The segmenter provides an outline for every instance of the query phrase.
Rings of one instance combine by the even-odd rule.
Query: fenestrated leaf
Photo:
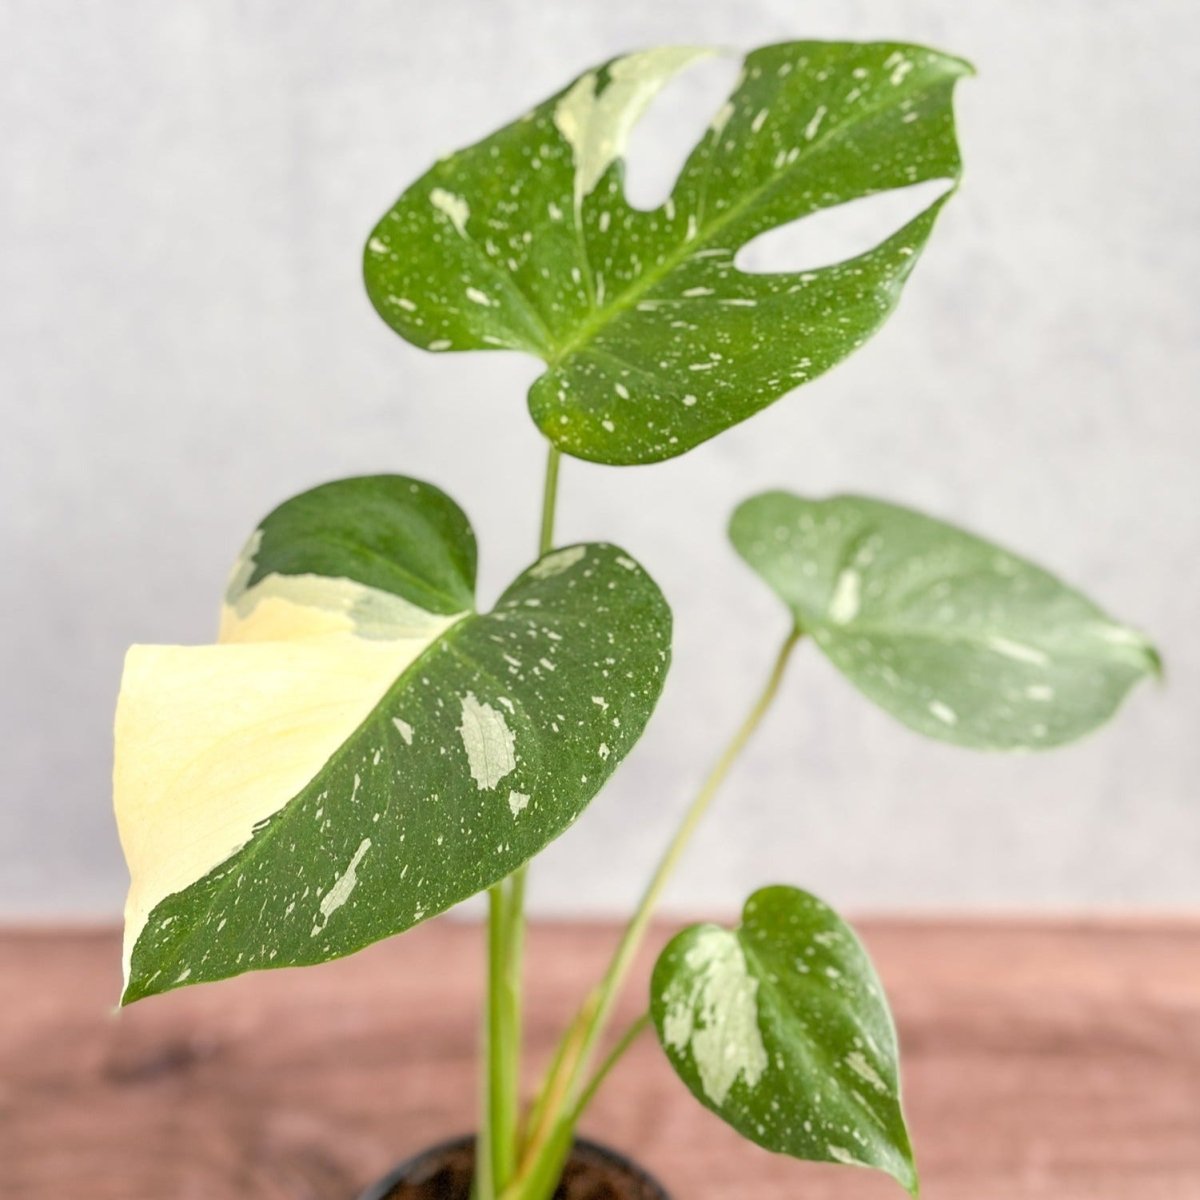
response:
[[[817,898],[795,888],[779,886],[762,889],[748,899],[740,927],[730,932],[712,923],[692,926],[675,937],[660,955],[651,980],[651,1013],[667,1058],[697,1099],[743,1135],[767,1149],[803,1159],[879,1168],[916,1194],[917,1178],[900,1102],[896,1036],[883,991],[866,953],[849,926]]]
[[[633,560],[611,545],[575,545],[548,554],[518,578],[489,614],[473,613],[475,542],[462,512],[437,489],[395,476],[332,483],[288,502],[269,517],[248,544],[227,593],[221,645],[131,649],[118,707],[115,794],[119,825],[133,880],[126,912],[126,1002],[188,983],[218,979],[252,969],[323,962],[412,926],[510,874],[574,821],[637,740],[658,698],[669,658],[670,613],[657,587]]]
[[[746,501],[735,511],[729,533],[737,550],[786,603],[796,622],[863,693],[909,726],[932,737],[976,748],[1015,750],[1048,748],[1082,736],[1110,717],[1134,683],[1158,670],[1158,657],[1143,635],[1110,619],[1090,601],[1043,570],[971,534],[908,509],[852,495],[814,500],[772,491]]]
[[[961,60],[911,45],[795,42],[758,49],[747,57],[741,80],[689,158],[667,202],[652,211],[633,209],[624,197],[624,155],[628,135],[651,99],[677,72],[711,51],[673,46],[631,54],[587,72],[560,93],[480,143],[442,160],[405,192],[367,242],[364,271],[369,295],[383,318],[406,339],[432,351],[511,347],[539,355],[549,367],[529,392],[530,413],[548,438],[570,455],[606,463],[645,463],[676,456],[749,416],[846,357],[884,322],[930,233],[944,196],[875,248],[846,262],[809,271],[750,275],[733,265],[739,249],[766,231],[847,201],[929,180],[957,180],[960,169],[952,109],[953,84],[970,69]]]

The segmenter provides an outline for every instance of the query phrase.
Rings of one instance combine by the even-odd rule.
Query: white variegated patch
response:
[[[760,1030],[757,1001],[758,981],[749,974],[743,950],[734,935],[715,926],[701,929],[685,957],[690,976],[681,976],[668,994],[663,1033],[665,1042],[679,1052],[690,1051],[707,1097],[716,1105],[722,1105],[739,1077],[753,1089],[769,1065]]]

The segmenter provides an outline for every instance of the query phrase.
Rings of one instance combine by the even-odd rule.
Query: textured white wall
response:
[[[391,468],[435,480],[463,502],[480,532],[485,598],[532,556],[543,453],[522,399],[536,366],[513,355],[427,357],[396,339],[370,311],[359,281],[359,247],[374,218],[435,156],[484,134],[609,53],[658,42],[695,41],[741,46],[798,36],[901,37],[929,41],[974,59],[981,74],[959,90],[967,175],[890,326],[850,363],[717,441],[663,467],[617,470],[566,464],[560,535],[617,539],[652,568],[677,609],[677,664],[650,733],[608,791],[535,870],[534,898],[545,910],[604,910],[626,905],[689,792],[759,684],[784,623],[773,599],[731,556],[722,529],[733,503],[763,486],[867,490],[949,515],[1044,561],[1159,639],[1170,668],[1167,690],[1144,686],[1115,725],[1085,744],[1044,758],[989,758],[924,743],[872,709],[809,650],[799,655],[779,706],[722,797],[671,897],[676,907],[732,907],[757,883],[790,880],[848,906],[1176,905],[1200,902],[1200,747],[1198,373],[1200,9],[1177,0],[854,0],[805,7],[790,0],[440,0],[435,4],[374,0],[7,1],[0,9],[0,516],[3,649],[0,664],[0,911],[114,913],[125,882],[108,806],[109,727],[123,647],[131,641],[205,641],[231,557],[259,517],[284,496],[329,477]]]

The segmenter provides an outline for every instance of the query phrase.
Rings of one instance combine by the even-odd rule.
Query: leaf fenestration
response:
[[[379,223],[366,244],[364,270],[368,293],[383,319],[407,340],[432,351],[509,348],[536,354],[548,365],[529,393],[530,413],[545,435],[567,454],[612,464],[651,463],[683,453],[832,367],[864,342],[887,319],[947,197],[943,196],[869,252],[814,271],[749,274],[736,268],[734,258],[757,235],[835,205],[929,180],[957,181],[960,171],[952,104],[953,85],[971,69],[960,60],[923,47],[894,43],[795,42],[759,48],[746,58],[741,79],[686,162],[668,200],[650,212],[633,208],[624,196],[624,154],[629,132],[651,99],[676,73],[711,51],[674,46],[630,54],[586,72],[563,91],[476,145],[446,157],[409,188]]]

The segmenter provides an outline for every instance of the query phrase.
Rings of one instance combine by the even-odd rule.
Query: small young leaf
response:
[[[729,534],[738,552],[784,601],[797,623],[861,692],[915,730],[942,740],[982,749],[1025,750],[1048,748],[1079,738],[1109,718],[1134,683],[1159,669],[1158,656],[1142,635],[1111,620],[1091,602],[1041,569],[959,529],[898,506],[850,495],[816,501],[773,491],[745,501],[733,515]]]
[[[660,956],[651,980],[651,1012],[661,1044],[674,1068],[698,1100],[747,1138],[768,1149],[802,1159],[874,1167],[890,1174],[915,1195],[918,1181],[900,1103],[896,1036],[883,992],[866,953],[849,926],[817,898],[797,889],[779,886],[758,890],[746,903],[741,926],[732,932],[711,924],[691,926],[673,939]]]
[[[874,248],[848,261],[810,271],[750,275],[733,265],[739,250],[766,231],[848,201],[930,180],[956,181],[961,170],[952,109],[952,87],[970,69],[960,60],[914,45],[797,42],[765,47],[748,55],[740,82],[688,159],[668,201],[650,212],[632,208],[624,195],[624,155],[629,133],[654,95],[679,71],[711,51],[673,46],[631,54],[595,68],[521,119],[439,163],[405,192],[374,230],[365,248],[364,273],[369,296],[384,320],[405,338],[431,351],[512,348],[540,355],[549,367],[529,392],[531,415],[547,437],[569,455],[612,464],[655,462],[683,453],[834,366],[864,342],[887,318],[932,229],[944,196]]]
[[[438,489],[399,476],[332,483],[289,501],[265,520],[234,568],[218,646],[132,648],[127,659],[116,721],[115,803],[132,882],[126,910],[126,1002],[176,987],[262,968],[323,962],[403,930],[509,875],[573,822],[639,737],[660,693],[669,657],[670,612],[656,586],[634,561],[610,545],[576,545],[550,553],[521,575],[487,615],[472,612],[476,545],[463,513]]]

